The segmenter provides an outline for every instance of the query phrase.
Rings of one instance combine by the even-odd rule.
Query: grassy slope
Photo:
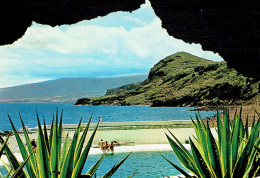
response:
[[[238,73],[233,69],[227,68],[226,62],[215,62],[200,58],[184,52],[180,52],[173,55],[169,56],[162,60],[151,69],[148,79],[141,83],[121,87],[118,89],[113,89],[108,92],[108,94],[113,94],[102,97],[91,98],[88,102],[82,104],[103,105],[143,105],[166,106],[179,106],[190,105],[194,106],[201,105],[208,105],[231,104],[240,103],[243,101],[248,100],[255,96],[258,92],[258,88],[259,82],[255,81],[252,79],[245,77]]]

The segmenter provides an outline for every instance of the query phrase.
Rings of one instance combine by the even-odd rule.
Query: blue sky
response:
[[[140,73],[147,73],[157,62],[166,57],[177,52],[184,51],[210,60],[219,61],[223,60],[219,55],[209,51],[203,51],[200,44],[189,44],[168,35],[167,31],[161,27],[161,21],[155,14],[149,2],[147,0],[139,9],[131,13],[127,12],[115,12],[103,17],[98,17],[95,19],[82,21],[72,25],[65,25],[53,27],[33,22],[31,26],[27,30],[24,36],[11,45],[0,46],[0,88],[61,78],[68,77],[106,77]]]

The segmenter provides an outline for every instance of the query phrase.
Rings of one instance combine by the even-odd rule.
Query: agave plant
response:
[[[14,177],[21,175],[23,173],[23,169],[25,165],[29,159],[31,155],[29,155],[25,161],[23,163],[19,164],[19,163],[10,149],[7,144],[8,140],[9,140],[10,134],[9,134],[6,139],[5,142],[1,136],[0,137],[0,141],[2,144],[2,146],[0,150],[0,161],[2,156],[4,152],[8,155],[9,155],[8,158],[11,163],[12,161],[13,168],[11,169],[6,163],[2,161],[2,162],[6,168],[8,172],[7,176],[5,176],[5,177],[9,177],[9,175],[13,175],[11,176]],[[4,177],[1,173],[0,172],[0,177]],[[16,167],[16,169],[12,169],[15,167]]]
[[[170,131],[173,139],[168,135],[166,135],[171,146],[175,154],[181,163],[191,174],[189,174],[181,168],[165,158],[171,165],[184,175],[188,177],[192,177],[191,175],[198,177],[229,177],[233,178],[240,177],[253,177],[257,175],[260,169],[259,150],[260,141],[259,134],[260,122],[258,116],[258,120],[255,124],[255,116],[251,128],[248,127],[248,118],[244,127],[241,117],[242,107],[239,114],[235,114],[234,120],[232,123],[226,110],[223,114],[223,124],[221,121],[219,112],[217,115],[217,126],[216,130],[218,137],[214,138],[208,123],[204,124],[199,116],[196,113],[196,121],[192,120],[196,135],[193,139],[189,138],[191,149],[190,153]]]
[[[82,117],[74,133],[73,139],[70,144],[68,133],[64,143],[62,143],[62,122],[63,114],[61,113],[60,119],[58,124],[58,111],[52,121],[51,129],[48,136],[47,128],[44,117],[43,118],[44,125],[43,126],[43,130],[39,119],[38,112],[37,114],[38,130],[37,149],[35,153],[31,145],[29,136],[28,134],[21,116],[20,117],[27,147],[27,149],[25,145],[22,141],[20,136],[15,128],[11,119],[9,115],[8,116],[22,156],[24,161],[23,163],[19,163],[17,159],[10,149],[7,144],[8,138],[4,141],[1,137],[0,140],[2,146],[0,150],[0,157],[4,150],[9,161],[11,168],[9,168],[9,174],[6,176],[17,177],[36,177],[45,178],[52,177],[50,178],[81,177],[92,177],[95,173],[105,156],[105,154],[88,170],[86,174],[82,175],[81,173],[83,169],[85,163],[93,140],[99,124],[99,122],[96,126],[93,133],[84,148],[84,144],[90,124],[92,116],[90,118],[88,123],[80,137],[80,133]],[[127,158],[131,153],[124,158],[121,162],[117,164],[108,172],[102,177],[106,178],[111,177],[115,172]],[[25,165],[26,169],[23,169]]]

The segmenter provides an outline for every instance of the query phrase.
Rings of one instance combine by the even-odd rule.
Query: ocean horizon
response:
[[[2,132],[7,130],[11,130],[11,126],[8,117],[9,114],[17,130],[22,127],[20,122],[19,113],[20,113],[26,126],[33,128],[37,126],[37,121],[36,112],[38,112],[41,123],[44,115],[47,125],[50,125],[53,117],[57,109],[59,114],[63,111],[63,124],[78,124],[82,116],[83,120],[83,124],[87,122],[92,114],[92,122],[98,122],[99,116],[102,117],[103,122],[114,122],[157,121],[187,120],[195,117],[195,111],[189,111],[195,109],[195,107],[158,107],[136,106],[76,106],[72,103],[0,103],[0,116],[1,122],[0,129]],[[200,111],[201,118],[204,118],[213,116],[217,113],[213,111]]]

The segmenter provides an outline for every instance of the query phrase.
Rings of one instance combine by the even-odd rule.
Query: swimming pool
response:
[[[151,151],[149,152],[136,152],[132,153],[116,172],[116,173],[112,176],[116,178],[127,177],[131,175],[136,171],[135,178],[152,177],[162,177],[166,176],[179,175],[180,173],[167,162],[161,155],[161,154],[174,163],[183,168],[176,157],[173,151],[165,151],[161,152],[155,151]],[[121,161],[129,153],[117,153],[113,155],[109,154],[105,157],[96,173],[98,178],[102,176],[113,167],[113,165]],[[85,165],[82,173],[86,173],[89,168],[101,157],[101,154],[97,155],[89,155]]]
[[[181,174],[174,168],[163,158],[162,158],[161,154],[174,163],[183,168],[172,151],[164,151],[160,152],[156,151],[150,151],[148,152],[135,152],[131,154],[116,172],[112,177],[117,178],[127,177],[131,175],[137,171],[134,177],[139,178],[149,177],[156,178],[169,176]],[[124,157],[128,155],[128,153],[117,153],[113,154],[107,154],[100,166],[96,172],[97,177],[101,177],[112,168],[115,164],[120,162]],[[102,155],[103,154],[97,154],[95,155],[89,155],[83,170],[82,174],[85,174],[90,167],[95,164]],[[3,166],[0,166],[0,171],[3,175],[8,174]]]

